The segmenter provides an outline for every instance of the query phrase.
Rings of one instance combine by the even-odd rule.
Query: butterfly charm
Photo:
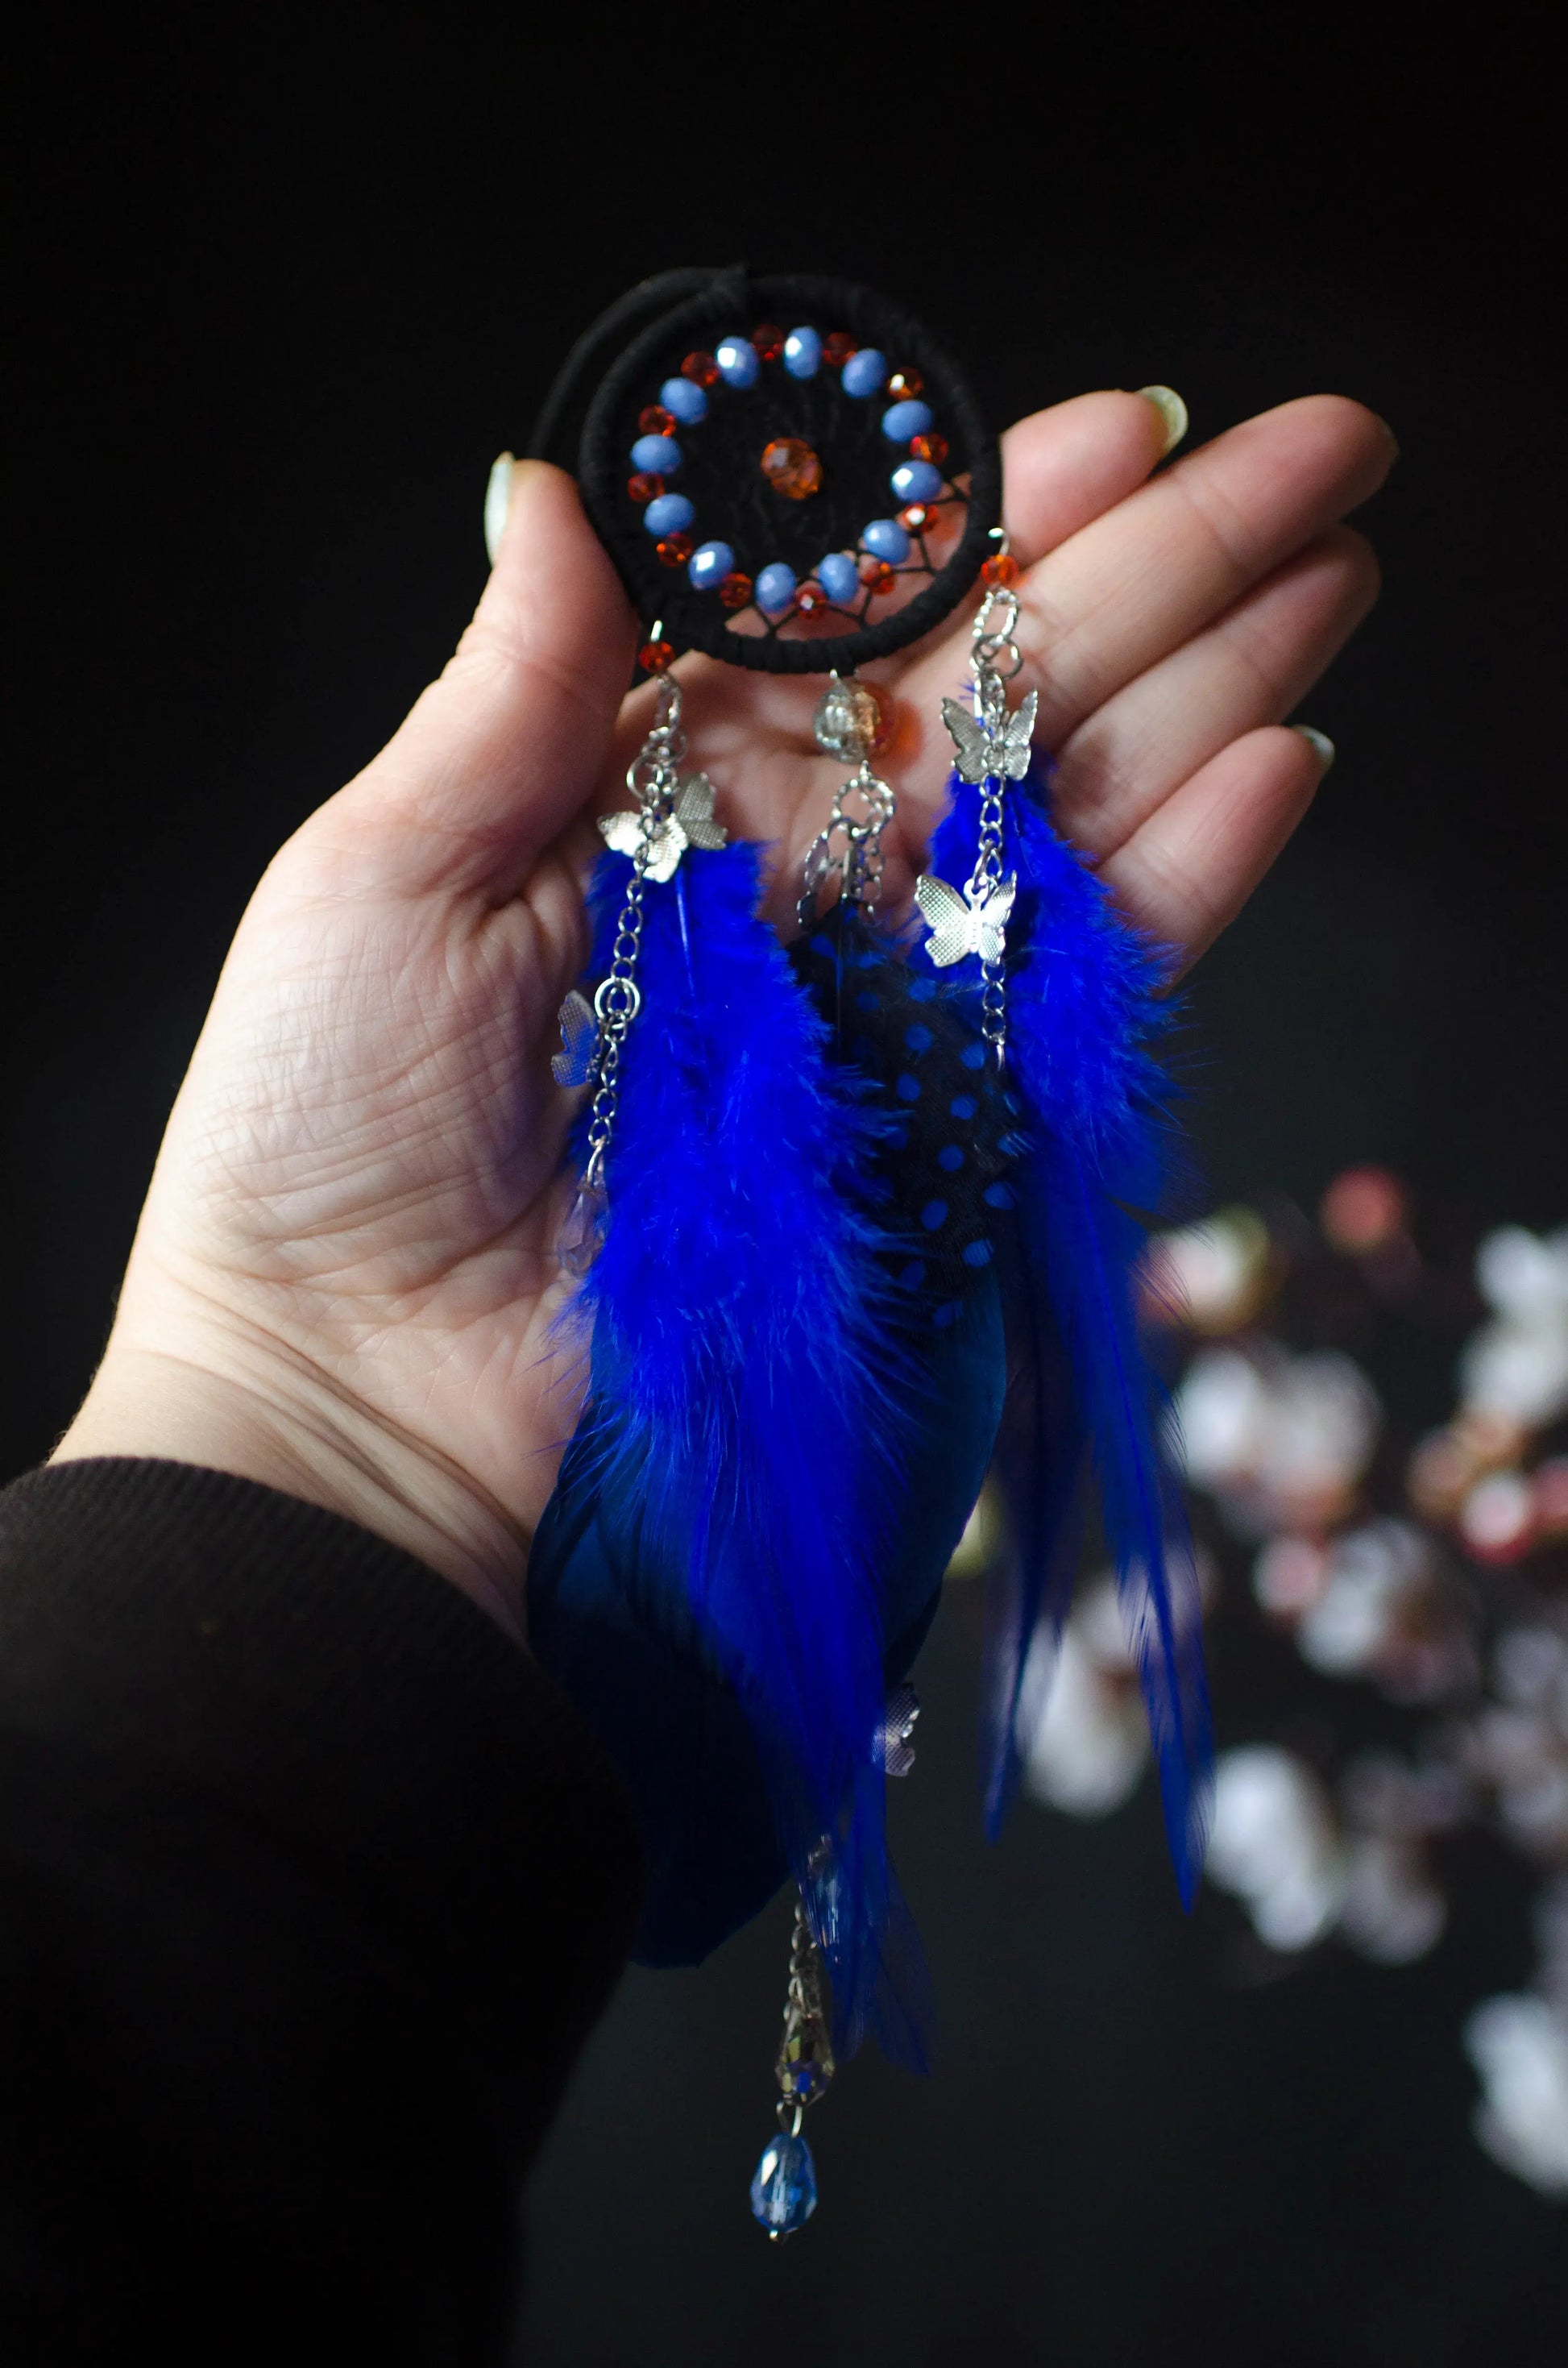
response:
[[[961,895],[945,881],[926,873],[917,878],[915,895],[931,934],[926,950],[935,966],[947,967],[971,954],[986,963],[1001,961],[1005,949],[1006,925],[1016,895],[1016,874],[1010,874],[993,885],[969,882]]]
[[[557,1084],[565,1087],[575,1087],[589,1082],[597,1064],[599,1030],[591,1003],[577,989],[570,990],[558,1013],[563,1049],[551,1057],[551,1072]]]
[[[1032,689],[1011,714],[1006,712],[1004,686],[994,679],[984,687],[983,712],[979,715],[959,701],[948,697],[942,703],[943,719],[955,743],[957,769],[963,783],[977,786],[988,779],[1020,780],[1028,768],[1039,696]]]
[[[634,860],[645,839],[649,857],[643,868],[646,878],[662,884],[671,880],[688,846],[712,852],[727,843],[728,832],[712,819],[716,791],[707,775],[699,772],[688,776],[681,784],[672,814],[649,824],[641,810],[626,810],[600,819],[598,827],[610,849]]]

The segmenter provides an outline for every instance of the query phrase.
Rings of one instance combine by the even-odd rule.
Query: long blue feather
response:
[[[1184,1506],[1171,1467],[1170,1405],[1141,1337],[1137,1284],[1148,1215],[1167,1204],[1176,1142],[1166,1081],[1153,1053],[1169,1026],[1168,959],[1119,916],[1105,888],[1048,822],[1042,781],[1033,773],[1009,799],[1005,864],[1018,874],[1007,969],[1007,1073],[1022,1102],[1009,1407],[997,1462],[1014,1510],[1017,1566],[994,1627],[987,1810],[994,1829],[1010,1790],[1017,1760],[1016,1722],[1024,1656],[1039,1622],[1058,1633],[1070,1603],[1086,1467],[1097,1484],[1098,1509],[1145,1695],[1171,1851],[1183,1900],[1190,1903],[1200,1870],[1210,1812],[1212,1749],[1197,1581]],[[958,885],[972,869],[980,793],[954,780],[952,806],[934,838],[931,868]]]
[[[768,929],[757,918],[758,850],[739,845],[687,857],[670,886],[648,885],[639,977],[642,1005],[626,1042],[608,1170],[609,1225],[576,1310],[594,1326],[589,1401],[531,1556],[530,1631],[542,1658],[582,1700],[627,1770],[650,1841],[651,1897],[644,1953],[664,1961],[698,1956],[766,1899],[787,1861],[809,1897],[830,1965],[837,2041],[852,2047],[868,2023],[901,2054],[917,2054],[914,2009],[891,1963],[901,1916],[885,1854],[883,1769],[876,1751],[889,1659],[912,1656],[994,1427],[996,1405],[969,1426],[949,1509],[911,1465],[910,1440],[946,1424],[948,1388],[899,1358],[877,1222],[859,1191],[881,1121],[825,1056],[826,1034]],[[600,971],[629,866],[615,856],[602,862],[594,894]],[[1000,1361],[994,1313],[988,1338],[960,1326],[941,1354]]]

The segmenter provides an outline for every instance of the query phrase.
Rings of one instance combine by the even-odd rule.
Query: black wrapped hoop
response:
[[[961,602],[994,545],[1001,495],[1000,452],[966,382],[937,340],[917,320],[871,290],[810,275],[754,277],[733,270],[670,272],[631,291],[578,341],[541,415],[529,450],[538,457],[565,460],[571,429],[586,399],[576,467],[585,505],[646,628],[658,619],[670,643],[753,669],[785,673],[846,672],[921,639]],[[627,491],[641,415],[690,351],[770,322],[842,332],[886,355],[890,369],[916,370],[949,452],[942,468],[946,500],[962,500],[965,518],[957,545],[908,601],[838,633],[787,638],[756,609],[762,631],[733,632],[716,591],[693,587],[685,566],[662,564],[642,505]],[[889,396],[852,397],[828,364],[801,381],[770,362],[749,391],[718,384],[705,422],[678,431],[685,460],[678,488],[695,501],[700,531],[746,553],[752,572],[775,558],[806,579],[821,552],[857,547],[867,517],[899,506],[886,489],[890,465],[900,456],[879,425]],[[782,502],[763,478],[757,461],[766,441],[798,436],[824,455],[823,488],[805,502]]]

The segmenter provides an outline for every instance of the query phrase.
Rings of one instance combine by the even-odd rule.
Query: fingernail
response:
[[[501,453],[493,464],[486,489],[483,510],[483,528],[486,551],[492,567],[495,564],[507,518],[515,462],[510,451]]]
[[[1189,421],[1187,408],[1180,395],[1168,386],[1154,384],[1136,390],[1153,408],[1161,421],[1163,436],[1160,457],[1165,458],[1187,434]]]
[[[1303,724],[1298,724],[1291,727],[1312,748],[1318,758],[1320,767],[1320,777],[1326,774],[1335,759],[1335,747],[1332,740],[1319,729]]]

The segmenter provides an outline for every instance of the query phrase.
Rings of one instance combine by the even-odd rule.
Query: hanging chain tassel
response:
[[[866,686],[834,671],[814,713],[813,734],[822,750],[850,761],[857,768],[836,790],[828,822],[813,841],[804,860],[798,917],[803,930],[815,926],[823,886],[835,871],[839,876],[841,902],[858,910],[869,909],[879,899],[882,870],[881,837],[896,809],[892,788],[871,770],[870,758],[881,728],[881,710],[875,694]]]
[[[814,2212],[818,2201],[816,2171],[811,2146],[801,2129],[805,2111],[822,2100],[836,2069],[832,2049],[822,1958],[812,1932],[804,1899],[797,1895],[782,2031],[775,2070],[780,2095],[776,2110],[778,2131],[765,2147],[750,2185],[752,2214],[775,2243],[799,2231]]]
[[[999,1068],[1005,1064],[1006,1030],[1005,960],[1007,926],[1017,893],[1016,873],[1005,872],[1005,803],[1007,783],[1021,779],[1029,764],[1039,693],[1031,689],[1013,712],[1007,712],[1006,685],[1020,669],[1023,658],[1014,637],[1020,606],[1012,589],[999,586],[987,592],[977,615],[971,636],[971,711],[950,698],[942,701],[943,719],[955,744],[958,778],[981,791],[975,860],[961,896],[947,880],[928,871],[916,880],[916,902],[931,933],[926,951],[936,967],[947,968],[971,955],[978,958],[981,969],[980,1030]]]
[[[1148,1712],[1172,1855],[1183,1900],[1190,1903],[1202,1861],[1211,1794],[1211,1743],[1198,1588],[1187,1519],[1174,1469],[1169,1399],[1145,1349],[1139,1297],[1147,1217],[1166,1202],[1174,1137],[1167,1085],[1151,1049],[1170,1027],[1169,958],[1120,917],[1105,889],[1048,821],[1044,782],[1030,770],[1036,693],[1007,713],[1004,684],[1019,670],[1017,596],[1000,586],[983,601],[973,633],[974,712],[943,702],[957,753],[953,806],[934,837],[928,871],[916,885],[932,962],[941,969],[973,954],[980,962],[979,1027],[1017,1100],[1017,1154],[1007,1190],[1016,1212],[1008,1234],[1009,1384],[996,1464],[1009,1506],[1016,1558],[1000,1577],[990,1624],[988,1826],[995,1831],[1017,1773],[1017,1722],[1024,1661],[1034,1635],[1058,1636],[1070,1604],[1090,1475]]]
[[[599,821],[608,848],[629,858],[631,865],[610,945],[608,969],[591,1003],[576,988],[568,993],[558,1015],[563,1047],[551,1060],[555,1083],[568,1088],[590,1083],[594,1088],[586,1128],[586,1158],[578,1190],[556,1247],[562,1264],[574,1275],[585,1275],[598,1251],[608,1209],[606,1162],[619,1102],[621,1050],[642,1001],[637,975],[641,952],[647,882],[670,882],[688,845],[713,851],[725,846],[728,832],[713,819],[715,791],[706,773],[681,777],[680,765],[686,752],[681,686],[667,673],[658,679],[654,720],[626,780],[637,805]]]

